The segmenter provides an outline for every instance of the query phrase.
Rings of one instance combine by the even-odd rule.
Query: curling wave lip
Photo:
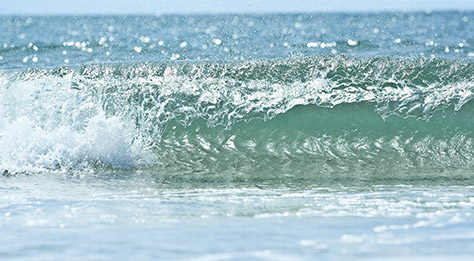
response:
[[[246,172],[252,166],[271,173],[274,166],[281,166],[281,173],[349,172],[348,166],[356,166],[361,172],[383,168],[387,170],[404,169],[463,166],[467,170],[472,164],[472,135],[471,102],[474,86],[471,71],[474,64],[468,61],[456,61],[439,59],[361,58],[342,56],[322,56],[291,59],[223,63],[219,62],[156,63],[82,66],[0,72],[2,108],[0,112],[5,120],[0,126],[0,144],[4,151],[0,161],[3,168],[11,172],[41,170],[81,170],[100,167],[111,168],[153,168],[164,171],[216,173],[226,170],[237,173]]]

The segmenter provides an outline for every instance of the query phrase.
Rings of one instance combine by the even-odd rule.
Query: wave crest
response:
[[[0,124],[0,144],[3,152],[0,161],[2,168],[18,169],[22,166],[43,169],[82,169],[86,166],[101,164],[115,168],[138,168],[151,165],[166,165],[164,155],[180,151],[181,141],[171,142],[174,138],[165,133],[182,128],[182,132],[189,135],[177,135],[183,139],[193,137],[192,147],[199,151],[199,137],[190,134],[199,126],[218,138],[222,132],[227,137],[236,136],[235,124],[248,124],[249,133],[259,133],[260,123],[249,123],[253,120],[269,121],[280,115],[286,115],[293,107],[310,105],[319,108],[331,108],[346,104],[372,104],[368,109],[377,112],[379,120],[400,115],[400,125],[408,118],[428,120],[437,113],[452,107],[456,111],[473,98],[474,84],[472,72],[474,64],[466,61],[431,59],[361,58],[340,56],[329,56],[279,60],[269,60],[238,63],[174,63],[126,65],[93,65],[76,68],[31,69],[24,71],[0,71],[0,99],[2,103],[0,115],[4,120]],[[346,132],[324,132],[325,126],[315,123],[308,129],[292,130],[298,133],[304,132],[315,140],[328,135],[330,143],[338,144],[337,140],[346,137],[351,131],[358,133],[357,128],[344,127]],[[296,118],[280,124],[295,124],[299,121],[322,120],[309,114],[292,115]],[[470,131],[462,126],[461,135],[470,140]],[[423,137],[447,137],[435,131]],[[323,123],[337,126],[337,117]],[[365,134],[359,133],[360,138],[375,142]],[[210,145],[220,147],[213,141],[206,141]],[[368,120],[372,122],[377,115],[370,115]],[[378,127],[388,126],[382,120]],[[262,150],[262,155],[271,155],[268,151]],[[417,129],[411,129],[408,133],[417,133]],[[286,150],[298,143],[292,143]],[[403,128],[395,127],[400,132]]]

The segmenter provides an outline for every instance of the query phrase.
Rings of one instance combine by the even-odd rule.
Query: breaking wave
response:
[[[342,56],[323,56],[290,59],[227,63],[212,62],[156,63],[93,65],[78,67],[0,71],[0,168],[9,172],[62,171],[82,171],[99,168],[128,169],[152,168],[159,172],[200,174],[233,172],[244,173],[257,170],[261,173],[306,174],[393,171],[468,169],[474,167],[473,127],[474,63],[468,61],[416,58],[358,58]]]

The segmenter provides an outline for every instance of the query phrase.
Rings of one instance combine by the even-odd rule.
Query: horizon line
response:
[[[457,8],[436,8],[432,9],[428,8],[422,9],[418,8],[414,9],[407,9],[403,8],[391,9],[377,9],[366,10],[359,9],[347,10],[332,10],[298,11],[292,11],[288,12],[280,11],[237,11],[227,12],[223,11],[209,12],[134,12],[37,12],[39,13],[31,12],[0,12],[0,16],[150,16],[173,15],[279,15],[286,14],[290,15],[309,14],[348,14],[346,13],[355,14],[359,13],[362,14],[367,14],[371,13],[375,14],[380,13],[424,13],[428,14],[440,12],[457,12],[461,13],[466,12],[474,12],[474,8],[463,9]]]

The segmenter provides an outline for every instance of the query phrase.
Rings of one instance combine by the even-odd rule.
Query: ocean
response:
[[[425,12],[274,14],[83,16],[0,16],[0,260],[400,260],[472,260],[474,250],[474,12]]]

